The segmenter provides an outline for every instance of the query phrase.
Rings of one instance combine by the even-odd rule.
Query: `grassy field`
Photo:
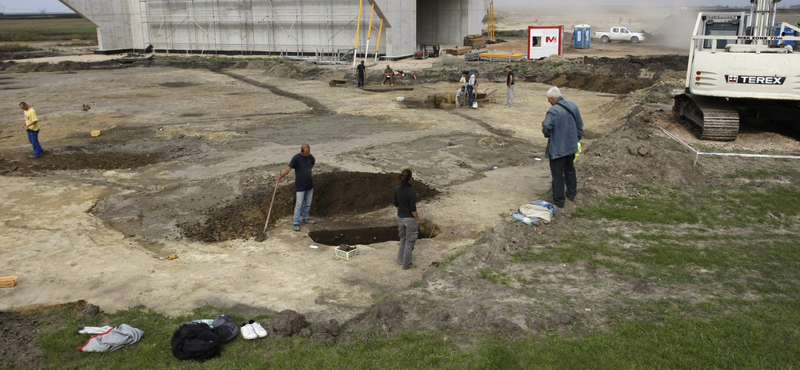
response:
[[[97,35],[95,25],[83,18],[68,17],[32,17],[18,17],[0,18],[0,42],[19,42],[42,41],[58,41],[78,39],[83,40],[96,40]]]
[[[228,309],[204,307],[187,316],[171,318],[140,307],[87,319],[73,312],[50,313],[39,318],[40,334],[36,345],[43,350],[46,369],[394,369],[797,369],[800,364],[800,293],[800,253],[797,221],[800,214],[800,191],[789,185],[723,188],[639,187],[639,198],[612,197],[579,210],[570,222],[581,223],[581,234],[557,236],[552,249],[518,254],[512,258],[511,265],[557,264],[584,261],[606,268],[616,274],[651,281],[663,287],[680,287],[698,292],[696,299],[666,297],[652,300],[638,300],[616,296],[603,314],[602,326],[577,325],[565,331],[541,331],[521,340],[498,339],[484,334],[469,336],[473,347],[458,345],[441,333],[403,333],[387,338],[356,340],[346,343],[322,344],[299,338],[270,338],[253,341],[235,340],[225,345],[221,356],[202,364],[175,360],[171,355],[169,339],[179,324],[194,318],[211,317]],[[147,332],[141,342],[110,354],[84,354],[75,350],[87,337],[73,333],[77,326],[127,323]],[[502,271],[480,270],[481,277],[495,284],[508,285],[515,277]],[[754,181],[786,175],[761,172],[733,174]],[[596,232],[620,224],[627,225],[627,232]],[[536,284],[531,279],[513,283]],[[244,317],[234,317],[240,323]]]

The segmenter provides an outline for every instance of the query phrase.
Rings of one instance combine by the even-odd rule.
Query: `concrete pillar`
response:
[[[132,26],[133,24],[131,16],[132,11],[131,6],[139,1],[133,0],[58,0],[78,14],[87,19],[96,25],[98,30],[98,39],[99,49],[107,51],[120,50],[130,50],[135,48],[135,38]],[[138,5],[134,12],[138,13]],[[141,44],[141,35],[138,38]]]

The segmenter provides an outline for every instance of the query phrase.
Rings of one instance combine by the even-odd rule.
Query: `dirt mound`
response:
[[[657,115],[667,119],[672,114],[669,110],[674,92],[683,86],[683,72],[665,71],[662,80],[650,87],[635,91],[599,108],[605,117],[627,123],[615,131],[594,141],[590,146],[584,147],[584,151],[576,165],[579,172],[579,191],[596,196],[619,195],[631,194],[631,184],[666,184],[695,185],[702,182],[702,165],[694,166],[694,158],[688,150],[671,140],[664,137],[653,123]]]
[[[13,176],[23,176],[38,173],[44,171],[74,170],[93,169],[107,170],[137,168],[161,162],[164,160],[165,156],[159,153],[149,154],[143,154],[123,152],[66,153],[55,154],[48,152],[36,159],[6,159],[0,158],[0,175]]]
[[[670,115],[667,111],[655,112],[642,109],[628,118],[628,123],[609,135],[598,139],[586,148],[576,164],[579,174],[579,192],[593,198],[600,198],[612,195],[637,195],[632,185],[645,184],[698,186],[703,183],[702,165],[694,166],[694,155],[687,149],[662,135],[652,123],[654,114]]]
[[[616,77],[624,77],[631,78],[639,77],[642,70],[658,73],[668,70],[675,71],[685,71],[688,65],[688,56],[678,55],[665,55],[661,56],[654,56],[642,57],[628,56],[624,58],[594,57],[584,57],[584,64],[593,66],[597,69],[602,69],[605,74]]]
[[[329,217],[340,215],[365,213],[377,210],[391,205],[393,191],[397,184],[396,174],[384,174],[353,172],[333,172],[314,175],[314,194],[310,212],[312,216]],[[180,226],[182,232],[185,237],[206,242],[215,242],[241,238],[250,238],[262,231],[272,195],[271,189],[239,197],[235,203],[209,210],[209,220],[201,224],[185,224]],[[295,203],[295,189],[292,183],[279,187],[273,207],[271,218],[275,219],[292,215]],[[417,194],[418,201],[432,198],[437,195],[438,191],[418,181],[413,181],[412,185]]]
[[[653,85],[639,90],[633,91],[623,96],[618,97],[613,101],[605,105],[598,108],[603,117],[611,121],[626,122],[635,110],[637,112],[643,111],[645,106],[658,105],[665,107],[672,106],[673,102],[673,96],[681,91],[684,85],[685,74],[683,72],[671,71],[665,71],[661,75],[658,81]]]
[[[676,73],[685,73],[688,61],[686,56],[666,55],[664,56],[613,58],[604,57],[600,58],[584,57],[583,62],[583,68],[576,66],[565,71],[559,71],[549,75],[529,76],[526,81],[542,82],[561,87],[568,87],[591,91],[619,94],[626,94],[638,90],[648,88],[666,80],[672,80]],[[550,63],[560,63],[557,59]]]
[[[657,81],[649,78],[632,78],[618,77],[594,74],[578,73],[562,73],[551,79],[544,82],[555,86],[575,88],[583,90],[609,93],[616,94],[624,94],[651,86]]]
[[[33,319],[29,317],[16,314],[0,312],[0,349],[0,368],[39,368],[39,363],[41,362],[42,352],[36,344],[38,333],[37,322]]]
[[[434,330],[458,338],[457,333],[472,332],[490,333],[503,337],[519,337],[545,330],[568,330],[583,325],[591,318],[585,312],[549,308],[547,302],[562,299],[536,287],[535,295],[516,281],[525,280],[526,270],[515,271],[517,276],[496,272],[509,267],[508,260],[516,253],[526,250],[545,238],[538,229],[516,223],[502,226],[485,233],[459,257],[447,264],[439,264],[440,268],[432,269],[423,276],[423,281],[400,294],[375,305],[372,309],[355,317],[346,323],[344,337],[357,336],[365,332],[380,335],[407,331]],[[576,264],[576,270],[585,270],[587,266]],[[585,292],[571,292],[578,298]]]

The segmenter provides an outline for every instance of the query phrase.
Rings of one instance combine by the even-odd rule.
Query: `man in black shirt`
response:
[[[397,208],[398,231],[400,239],[399,248],[397,256],[397,263],[401,265],[404,271],[413,267],[412,258],[412,253],[415,243],[418,238],[419,221],[419,217],[416,206],[416,194],[411,188],[409,182],[412,178],[412,173],[410,169],[404,169],[398,177],[400,184],[395,190],[393,203]]]
[[[279,180],[286,176],[293,168],[295,172],[296,202],[294,213],[293,224],[293,231],[300,231],[300,222],[311,224],[316,223],[309,216],[313,194],[313,187],[312,170],[315,163],[315,158],[310,153],[310,146],[307,144],[302,144],[300,153],[293,156],[288,166],[279,174],[278,179]]]
[[[357,66],[358,84],[357,88],[363,88],[364,84],[365,76],[365,62],[362,60],[360,64]]]
[[[513,105],[514,83],[515,85],[514,76],[515,78],[513,71],[509,65],[504,68],[507,73],[507,107],[511,107]]]

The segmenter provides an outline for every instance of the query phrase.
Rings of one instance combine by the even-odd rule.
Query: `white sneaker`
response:
[[[267,330],[259,323],[254,321],[255,320],[251,320],[250,319],[249,324],[259,338],[263,338],[267,336],[268,334]]]
[[[242,325],[241,330],[240,329],[243,338],[247,340],[250,340],[258,338],[258,336],[255,331],[251,324],[247,323],[246,323]]]

